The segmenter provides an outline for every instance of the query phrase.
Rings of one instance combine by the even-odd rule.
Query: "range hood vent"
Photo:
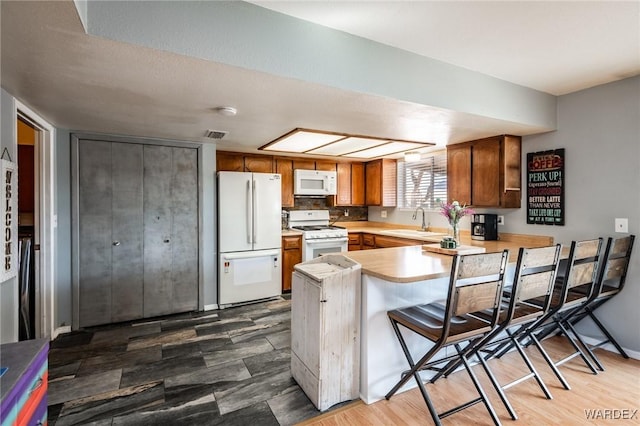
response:
[[[229,133],[225,131],[215,130],[210,129],[206,131],[205,136],[205,137],[217,140],[221,139]]]

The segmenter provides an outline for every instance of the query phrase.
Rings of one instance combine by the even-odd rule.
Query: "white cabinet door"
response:
[[[296,298],[296,303],[292,303],[292,319],[296,318],[292,323],[292,350],[317,379],[320,373],[321,339],[324,334],[323,308],[325,304],[321,302],[322,290],[318,284],[299,273],[294,272],[292,282],[292,299]]]

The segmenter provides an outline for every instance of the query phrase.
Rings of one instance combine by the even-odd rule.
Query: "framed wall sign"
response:
[[[17,276],[19,256],[18,238],[18,229],[17,225],[18,219],[17,196],[17,164],[6,160],[2,159],[0,168],[2,181],[2,199],[0,211],[0,216],[2,224],[2,266],[0,269],[0,283]]]
[[[564,179],[565,149],[558,149],[527,154],[527,224],[564,225],[565,210],[564,205]]]

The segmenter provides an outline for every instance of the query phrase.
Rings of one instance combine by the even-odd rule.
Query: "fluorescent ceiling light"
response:
[[[329,132],[298,128],[259,148],[259,150],[334,156],[341,156],[353,158],[373,158],[436,145],[433,143],[392,140],[374,137],[352,135],[343,133]]]
[[[388,141],[381,139],[376,139],[356,137],[349,137],[308,152],[309,154],[331,155],[335,155],[339,156],[377,146],[387,143]]]
[[[386,144],[361,151],[351,153],[344,156],[349,157],[372,158],[376,157],[393,154],[408,150],[421,148],[425,146],[424,144],[415,143],[411,142],[397,142],[393,141]]]
[[[418,152],[411,151],[409,152],[405,152],[404,155],[404,160],[407,162],[415,162],[420,160],[421,158],[421,154]]]
[[[278,151],[302,153],[344,138],[344,135],[340,135],[297,129],[278,139],[267,146],[260,149]]]

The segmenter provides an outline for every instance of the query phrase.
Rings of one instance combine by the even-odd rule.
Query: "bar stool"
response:
[[[596,288],[592,295],[582,306],[563,316],[564,322],[572,329],[579,340],[600,370],[604,372],[604,367],[592,350],[608,343],[612,344],[625,359],[629,357],[612,335],[594,314],[595,310],[613,297],[621,292],[624,286],[634,242],[636,236],[630,235],[619,239],[608,238],[602,258],[604,263],[599,273]],[[605,339],[593,345],[588,345],[580,337],[573,327],[577,323],[588,315],[604,335]]]
[[[408,307],[389,311],[388,316],[395,333],[411,368],[401,378],[385,397],[389,399],[407,382],[414,377],[435,424],[440,425],[441,419],[478,403],[483,402],[495,424],[500,425],[499,420],[485,393],[469,364],[465,351],[496,327],[500,312],[500,302],[508,254],[508,249],[502,252],[483,254],[456,255],[453,259],[447,298],[444,306],[434,303]],[[455,359],[463,363],[480,397],[441,413],[437,413],[418,371]],[[400,330],[399,325],[431,341],[434,345],[416,362],[411,354]],[[439,350],[449,346],[455,347],[457,353],[449,357],[433,360]],[[483,311],[489,312],[489,321],[472,314]],[[469,342],[464,351],[460,345]]]
[[[565,277],[557,278],[549,311],[528,328],[527,332],[518,340],[522,341],[527,337],[538,348],[546,362],[567,391],[571,387],[559,370],[558,367],[579,355],[585,364],[593,373],[597,374],[596,368],[576,341],[579,341],[576,333],[572,326],[568,326],[563,316],[581,307],[595,293],[602,242],[602,238],[592,240],[576,241],[571,242]],[[567,339],[575,351],[558,361],[553,361],[539,341],[555,331],[560,331]],[[539,300],[534,302],[540,305],[544,302]],[[497,356],[503,355],[504,351]]]
[[[513,420],[518,418],[504,391],[509,388],[534,377],[547,399],[552,399],[551,394],[537,371],[520,344],[517,338],[527,330],[527,325],[531,324],[544,315],[549,309],[560,257],[561,245],[559,245],[537,248],[520,248],[512,285],[504,289],[503,296],[503,309],[500,315],[500,321],[497,327],[478,342],[468,356],[476,355]],[[500,384],[486,362],[496,351],[490,351],[489,348],[508,343],[514,346],[529,370],[528,374],[505,385]],[[442,375],[446,376],[461,364],[457,361],[449,364],[433,378],[435,380]],[[542,298],[546,301],[540,306],[529,301]],[[489,320],[485,313],[479,313],[482,318]],[[514,326],[518,326],[517,330],[511,331]],[[488,353],[485,358],[481,353]]]

